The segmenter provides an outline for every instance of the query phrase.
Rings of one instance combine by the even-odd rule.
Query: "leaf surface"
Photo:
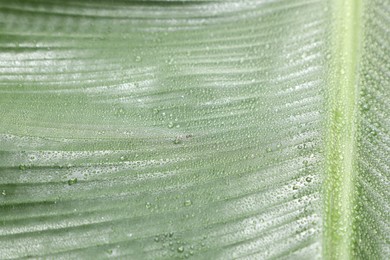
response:
[[[36,257],[62,259],[98,258],[153,259],[191,258],[202,259],[349,259],[385,259],[390,257],[389,205],[390,129],[390,1],[333,0],[207,1],[19,1],[0,1],[0,258]]]

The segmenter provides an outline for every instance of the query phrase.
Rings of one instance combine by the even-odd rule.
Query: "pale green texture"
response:
[[[49,259],[247,259],[390,259],[390,0],[332,0],[152,1],[60,1],[52,0],[10,1],[0,0],[0,259],[31,257]]]
[[[355,215],[359,215],[354,209],[357,193],[355,189],[356,175],[358,170],[355,163],[358,158],[356,149],[358,121],[358,99],[359,85],[357,79],[357,74],[360,55],[362,34],[361,29],[361,0],[351,1],[344,1],[334,0],[331,7],[332,18],[330,48],[332,58],[329,62],[328,89],[329,95],[327,108],[329,116],[327,123],[329,133],[326,142],[326,160],[325,205],[326,214],[324,216],[325,221],[324,232],[324,255],[331,259],[352,259],[354,234],[353,228]]]

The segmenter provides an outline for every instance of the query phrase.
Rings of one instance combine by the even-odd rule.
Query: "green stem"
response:
[[[330,126],[326,142],[327,150],[327,175],[325,185],[325,210],[324,255],[326,259],[350,259],[352,254],[354,205],[355,190],[354,181],[356,174],[354,162],[356,151],[356,132],[358,109],[357,101],[359,93],[357,81],[357,77],[361,32],[361,13],[362,5],[360,0],[332,0],[332,18],[333,24],[331,30],[335,34],[331,36],[332,61],[330,61],[329,78],[330,87],[329,98],[330,111],[328,124]]]

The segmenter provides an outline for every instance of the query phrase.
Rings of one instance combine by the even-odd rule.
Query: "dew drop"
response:
[[[78,182],[77,178],[73,178],[68,180],[68,185],[73,185],[77,183]]]
[[[192,205],[192,201],[190,200],[186,200],[184,203],[185,206],[191,206]]]
[[[181,144],[182,142],[182,140],[178,137],[174,139],[176,140],[173,141],[174,144]]]

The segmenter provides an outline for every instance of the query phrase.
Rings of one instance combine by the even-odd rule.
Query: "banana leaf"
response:
[[[381,259],[390,259],[390,0],[252,0],[230,1],[188,0],[122,0],[114,1],[0,0],[0,258],[81,259]]]

